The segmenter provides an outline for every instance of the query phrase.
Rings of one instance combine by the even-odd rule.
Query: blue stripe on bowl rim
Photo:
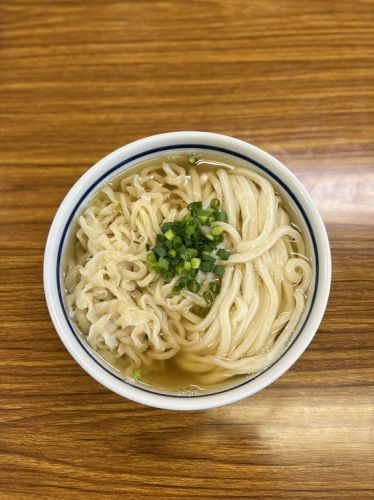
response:
[[[202,144],[186,143],[154,148],[132,156],[120,162],[98,178],[84,193],[74,207],[70,214],[64,227],[58,247],[58,251],[56,267],[56,274],[59,302],[65,318],[70,330],[82,348],[93,361],[102,369],[110,375],[126,385],[141,391],[165,397],[176,398],[207,397],[221,394],[242,387],[263,375],[280,361],[292,347],[300,336],[304,329],[312,312],[316,297],[319,284],[319,261],[318,250],[315,236],[310,222],[302,206],[294,194],[283,181],[276,176],[273,172],[259,162],[243,154],[224,148],[217,146],[210,146]],[[240,384],[227,387],[218,391],[191,395],[174,394],[170,394],[159,391],[154,391],[134,384],[115,374],[98,361],[91,353],[83,340],[76,332],[69,318],[65,307],[61,285],[61,259],[64,242],[71,223],[82,203],[98,184],[111,174],[125,165],[150,155],[178,149],[200,149],[215,151],[233,156],[252,164],[264,172],[278,183],[285,190],[296,205],[300,212],[309,231],[313,247],[315,262],[315,284],[309,310],[299,331],[290,344],[280,357],[264,370],[253,377],[242,382]]]

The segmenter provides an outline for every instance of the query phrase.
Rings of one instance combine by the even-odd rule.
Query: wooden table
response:
[[[374,318],[374,2],[369,0],[248,1],[73,1],[3,0],[0,5],[0,132],[1,136],[0,175],[0,371],[0,498],[288,498],[374,498]],[[271,152],[291,168],[310,191],[327,225],[333,254],[333,283],[329,306],[318,333],[306,353],[280,380],[255,396],[228,407],[184,414],[145,407],[114,395],[89,377],[71,358],[54,331],[45,305],[42,282],[43,248],[54,213],[70,186],[101,156],[134,139],[160,132],[185,129],[221,132],[247,140]]]

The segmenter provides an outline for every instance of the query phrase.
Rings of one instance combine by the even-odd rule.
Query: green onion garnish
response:
[[[195,230],[195,226],[194,224],[190,224],[185,227],[185,235],[189,237],[193,235]]]
[[[217,236],[220,235],[223,231],[223,227],[220,225],[216,225],[211,229],[211,233],[213,236]]]
[[[171,230],[173,229],[170,229],[168,230],[164,233],[165,237],[169,240],[173,240],[173,239],[175,235],[173,231]]]
[[[176,273],[176,274],[180,275],[184,271],[184,267],[182,263],[181,263],[177,265],[175,269]]]
[[[147,252],[146,256],[150,272],[159,273],[167,283],[178,276],[178,281],[172,289],[172,294],[179,295],[184,288],[194,293],[198,293],[201,287],[201,273],[209,273],[214,272],[220,279],[216,282],[208,283],[208,291],[203,292],[203,296],[209,307],[201,310],[199,314],[207,314],[215,296],[220,292],[220,282],[224,272],[224,268],[218,265],[215,259],[227,260],[231,253],[222,248],[217,250],[217,245],[224,241],[223,229],[222,225],[216,223],[209,228],[210,224],[214,222],[227,221],[227,213],[219,209],[222,203],[218,198],[214,198],[205,210],[201,201],[194,201],[187,206],[191,214],[180,220],[172,222],[164,222],[161,226],[161,232],[156,237],[156,245],[152,248],[147,244]]]
[[[202,209],[202,202],[200,201],[196,202],[193,202],[188,205],[187,208],[193,213],[198,209]]]
[[[187,261],[185,261],[183,266],[185,271],[190,271],[192,267],[191,264],[191,262]]]
[[[224,249],[219,249],[216,253],[216,254],[221,260],[225,260],[226,261],[230,257],[231,253],[228,251]]]
[[[193,279],[189,281],[188,282],[187,287],[189,291],[194,292],[192,293],[197,293],[199,290],[200,289],[200,285],[198,281]]]
[[[218,265],[214,267],[213,272],[218,276],[222,278],[224,274],[224,269],[220,266]]]
[[[168,270],[169,266],[169,260],[165,258],[160,258],[158,262],[159,267],[162,269]]]
[[[215,220],[218,221],[223,222],[227,221],[227,216],[226,212],[222,211],[217,211],[215,214]]]
[[[214,236],[212,234],[208,233],[204,233],[204,237],[211,241],[214,241]]]
[[[210,290],[214,295],[218,295],[220,292],[221,287],[220,286],[218,283],[212,282],[208,284],[209,291]]]
[[[189,252],[187,251],[189,250],[184,250],[186,251],[180,252],[179,253],[183,260],[188,261],[189,261],[191,257]]]
[[[213,261],[202,261],[200,267],[201,271],[208,272],[212,272],[215,266],[215,262]]]
[[[149,263],[153,263],[152,264],[157,262],[157,258],[155,254],[153,252],[149,252],[147,255],[147,259]]]
[[[198,254],[198,250],[194,248],[188,248],[187,250],[189,254],[191,257],[192,258],[197,256]]]
[[[140,368],[136,369],[133,373],[133,375],[134,379],[139,380],[141,379],[142,373],[141,369]]]
[[[153,252],[156,256],[160,258],[165,256],[167,252],[166,248],[158,246],[156,246],[155,248],[154,246]]]
[[[173,224],[172,222],[167,222],[162,225],[162,230],[164,233],[170,229],[172,228]]]
[[[178,248],[183,245],[182,240],[180,236],[175,236],[172,241],[174,248]]]
[[[193,269],[197,269],[199,268],[201,263],[201,259],[197,258],[192,258],[191,261],[191,268]]]
[[[210,308],[206,308],[200,307],[197,312],[197,315],[202,318],[206,317],[209,312]]]
[[[192,165],[197,165],[195,164],[199,161],[198,160],[197,156],[193,155],[190,155],[188,159],[188,163],[190,163]]]
[[[218,198],[214,198],[211,202],[210,204],[210,208],[214,209],[218,209],[220,206],[220,200]]]
[[[211,305],[213,301],[213,298],[210,292],[207,291],[203,293],[203,297],[209,306],[210,305]]]

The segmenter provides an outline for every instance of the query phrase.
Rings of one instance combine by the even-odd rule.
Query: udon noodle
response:
[[[70,316],[95,351],[111,353],[112,359],[121,359],[126,377],[132,377],[136,369],[141,369],[143,376],[164,369],[170,359],[194,381],[205,385],[216,384],[235,376],[253,374],[265,369],[281,355],[295,331],[305,307],[306,295],[312,279],[312,271],[301,232],[295,227],[285,203],[268,180],[256,171],[246,167],[229,168],[222,162],[209,162],[201,157],[196,165],[190,165],[185,154],[175,161],[159,159],[144,165],[142,169],[125,174],[116,184],[106,184],[77,218],[74,253],[68,263],[65,279],[67,309]],[[197,308],[204,305],[202,295],[185,289],[177,296],[172,293],[177,277],[169,282],[150,270],[147,261],[147,251],[154,246],[162,223],[179,220],[189,214],[187,204],[201,200],[204,208],[217,197],[227,214],[227,222],[222,222],[224,238],[219,246],[231,252],[229,259],[220,263],[224,268],[221,289],[206,316],[202,318],[196,314]],[[201,283],[215,278],[211,274],[198,271]]]

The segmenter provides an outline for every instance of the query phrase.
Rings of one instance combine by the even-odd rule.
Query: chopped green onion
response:
[[[226,212],[222,211],[217,211],[215,214],[215,220],[218,221],[223,222],[227,221],[227,216]]]
[[[201,271],[206,272],[212,272],[215,266],[215,262],[213,261],[202,261],[200,267]]]
[[[171,230],[173,229],[170,229],[168,230],[164,233],[165,237],[169,240],[173,240],[173,239],[175,235],[173,231]]]
[[[163,233],[164,233],[171,229],[173,225],[173,223],[171,222],[167,222],[162,225],[162,229]]]
[[[193,234],[195,230],[195,225],[193,224],[189,225],[188,224],[185,228],[185,235],[187,236],[189,236],[193,235]]]
[[[147,255],[147,258],[148,262],[152,263],[156,263],[157,262],[157,258],[155,254],[153,252],[149,252]]]
[[[141,369],[140,368],[136,369],[133,373],[133,375],[134,379],[139,380],[141,379],[142,373]]]
[[[168,270],[169,268],[169,260],[168,260],[164,258],[160,258],[158,262],[159,267],[162,269]]]
[[[188,276],[184,276],[179,279],[178,285],[181,289],[187,286],[189,279],[189,277]]]
[[[177,250],[178,254],[181,255],[186,252],[187,252],[187,248],[183,245],[181,245]]]
[[[210,308],[206,308],[200,307],[197,312],[198,313],[196,313],[199,317],[204,318],[206,317],[210,310]]]
[[[188,248],[187,250],[189,253],[191,257],[192,258],[197,256],[198,255],[198,251],[194,248]]]
[[[210,203],[210,208],[214,209],[218,209],[220,207],[220,203],[221,203],[219,199],[218,198],[214,198]]]
[[[161,272],[162,276],[168,281],[170,281],[174,276],[174,270],[170,269],[166,270],[162,269]]]
[[[217,283],[212,282],[208,284],[209,291],[210,290],[214,295],[218,295],[220,292],[221,286]]]
[[[196,165],[198,161],[198,158],[194,155],[190,155],[188,159],[188,163],[190,163],[192,165]]]
[[[181,256],[183,260],[188,261],[191,259],[190,252],[189,254],[188,250],[186,250],[182,253],[180,253],[180,257]]]
[[[200,201],[196,202],[194,202],[190,203],[187,207],[191,212],[195,212],[197,210],[202,208],[202,202]]]
[[[223,227],[220,225],[215,225],[211,230],[211,234],[215,236],[216,236],[220,235],[223,231]]]
[[[177,265],[175,269],[176,273],[176,274],[180,275],[184,271],[184,267],[182,263],[181,263]]]
[[[209,210],[201,209],[203,208],[199,208],[195,210],[195,214],[199,217],[200,216],[204,216],[208,217],[210,215]]]
[[[205,224],[208,219],[210,214],[208,210],[205,210],[201,208],[199,208],[195,210],[195,214],[202,224]]]
[[[174,248],[180,248],[178,247],[182,246],[182,240],[180,236],[175,236],[172,241]]]
[[[196,280],[192,279],[193,280],[188,281],[187,287],[189,291],[194,292],[192,293],[196,293],[198,292],[200,288],[200,284]]]
[[[224,274],[224,269],[220,266],[218,265],[214,267],[213,272],[218,276],[222,278]]]
[[[181,221],[176,221],[173,226],[174,231],[179,234],[180,233],[182,233],[184,228],[184,223]]]
[[[231,253],[228,251],[224,249],[219,249],[216,253],[218,257],[222,258],[221,259],[226,261],[230,257]]]
[[[161,247],[156,247],[153,249],[153,253],[157,255],[160,258],[165,256],[167,252],[165,248]]]
[[[214,236],[212,234],[208,233],[204,233],[204,237],[211,241],[214,241]]]
[[[207,291],[203,293],[203,297],[209,306],[210,305],[211,305],[213,301],[213,298],[210,292]]]
[[[185,261],[183,266],[185,271],[190,271],[192,266],[191,267],[191,262],[187,261]]]
[[[172,289],[172,294],[178,294],[186,287],[195,294],[199,292],[201,285],[196,278],[200,272],[207,273],[213,272],[222,279],[225,269],[217,264],[216,259],[227,260],[231,253],[222,248],[217,250],[217,245],[223,241],[223,225],[215,224],[209,229],[210,224],[217,221],[227,221],[227,213],[219,209],[221,202],[218,198],[214,198],[205,210],[201,201],[194,201],[187,206],[191,213],[177,221],[164,222],[161,226],[162,233],[156,235],[156,245],[152,248],[146,243],[147,252],[146,257],[150,271],[161,275],[165,281],[169,282],[179,275],[178,283]],[[220,290],[220,284],[213,282],[207,284],[209,291],[204,292],[209,306]]]
[[[193,269],[197,269],[199,268],[201,263],[201,259],[197,258],[192,258],[191,261],[191,268]]]

